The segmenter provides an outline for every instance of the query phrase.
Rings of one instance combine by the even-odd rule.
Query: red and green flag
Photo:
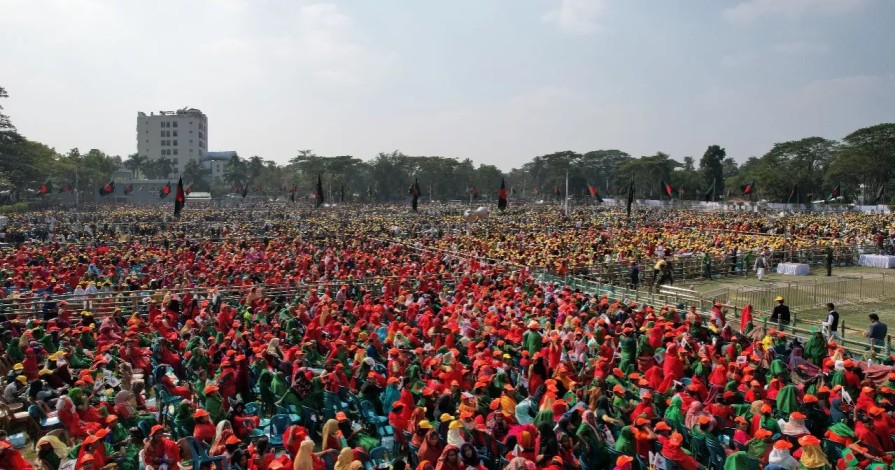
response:
[[[49,180],[47,182],[40,186],[38,190],[38,194],[42,196],[52,191],[52,184]]]
[[[114,181],[110,180],[107,184],[100,188],[99,191],[100,196],[105,196],[109,194],[113,194],[115,189]]]
[[[742,186],[741,185],[742,194],[745,195],[750,195],[754,193],[755,186],[755,182],[753,181],[749,183]]]
[[[829,202],[838,198],[841,197],[841,183],[836,185],[837,186],[833,188],[829,194],[826,199],[826,202]]]
[[[315,194],[315,208],[319,208],[324,202],[324,196],[322,182],[322,177],[319,173],[318,176],[317,186]]]
[[[159,196],[160,198],[164,198],[168,196],[171,192],[172,191],[170,181],[168,182],[159,191]]]
[[[185,204],[185,193],[181,176],[178,181],[177,188],[174,201],[174,216],[179,217],[182,210]]]
[[[670,198],[673,198],[674,194],[674,188],[663,179],[660,182],[660,186],[662,191],[664,195]]]
[[[412,210],[417,212],[418,208],[418,201],[421,191],[419,186],[418,179],[414,178],[416,179],[409,189],[409,192],[412,197]]]

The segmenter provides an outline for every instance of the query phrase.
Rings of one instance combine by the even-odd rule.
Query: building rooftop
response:
[[[229,160],[234,156],[238,155],[236,151],[207,151],[202,154],[200,161],[204,162],[207,161],[212,161]]]

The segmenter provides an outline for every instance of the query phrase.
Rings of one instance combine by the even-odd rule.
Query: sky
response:
[[[1,103],[22,135],[60,150],[96,148],[123,157],[136,152],[136,113],[197,107],[209,116],[209,150],[227,150],[284,163],[305,148],[324,156],[351,155],[364,159],[397,149],[406,154],[467,158],[508,171],[540,155],[566,150],[620,149],[636,157],[663,151],[678,159],[702,155],[708,145],[719,144],[737,161],[764,154],[776,143],[813,136],[840,139],[855,129],[895,119],[895,0],[347,0],[331,1],[299,0],[0,0],[0,84],[11,95]]]

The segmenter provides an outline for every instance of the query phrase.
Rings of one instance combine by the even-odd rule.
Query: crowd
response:
[[[483,256],[523,264],[544,255],[540,242],[604,233],[604,243],[627,243],[598,219],[613,217],[609,211],[570,229],[533,230],[544,214],[534,211],[513,216],[515,226],[473,243],[476,234],[457,232],[454,218],[422,222],[380,210],[359,211],[351,217],[270,211],[252,215],[207,211],[152,235],[117,228],[148,217],[137,209],[99,216],[95,228],[64,239],[24,240],[5,249],[2,260],[4,310],[0,315],[0,338],[5,345],[0,469],[198,468],[336,470],[377,467],[428,470],[549,470],[633,469],[664,464],[666,468],[782,469],[887,468],[895,448],[895,375],[891,358],[856,359],[820,332],[802,339],[738,322],[718,304],[709,313],[682,306],[644,305],[536,281],[528,269],[483,261]],[[452,254],[415,250],[385,240],[390,234],[414,232],[424,228],[417,241],[424,247],[449,247]],[[20,428],[29,439],[24,448],[16,443]],[[866,222],[881,228],[891,220]],[[656,227],[649,236],[667,236]]]

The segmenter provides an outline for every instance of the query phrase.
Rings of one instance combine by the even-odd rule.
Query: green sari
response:
[[[769,438],[768,440],[753,438],[746,443],[746,448],[745,452],[748,456],[758,460],[761,460],[764,456],[768,448],[771,444]]]
[[[795,386],[790,384],[783,387],[778,393],[776,401],[777,409],[787,414],[787,415],[795,411],[799,411],[799,401],[797,395],[797,391]]]
[[[682,410],[682,400],[680,396],[675,396],[672,400],[670,406],[665,410],[664,419],[667,422],[673,427],[680,429],[685,427],[685,419]]]
[[[739,451],[728,455],[725,461],[724,466],[724,470],[740,470],[749,468],[749,457],[756,458],[750,455],[747,452]]]
[[[636,451],[634,436],[630,426],[624,426],[621,430],[615,444],[615,450],[621,452],[626,455],[635,455]]]

